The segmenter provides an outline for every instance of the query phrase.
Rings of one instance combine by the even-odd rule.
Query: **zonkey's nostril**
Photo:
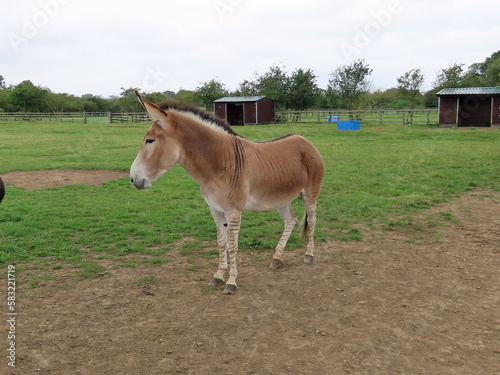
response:
[[[134,183],[134,179],[132,177],[131,179],[131,183]]]

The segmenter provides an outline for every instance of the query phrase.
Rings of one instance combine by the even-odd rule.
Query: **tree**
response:
[[[475,63],[469,66],[467,71],[460,75],[461,80],[458,87],[473,87],[496,86],[500,86],[500,51],[497,51],[487,58],[483,62]],[[447,74],[452,75],[452,71]]]
[[[466,75],[463,70],[463,64],[458,64],[450,64],[448,68],[443,69],[438,72],[436,79],[434,83],[434,88],[441,88],[439,89],[448,88],[457,88],[466,86]]]
[[[48,95],[50,92],[48,89],[39,87],[34,85],[31,81],[27,80],[22,82],[16,86],[10,91],[9,100],[12,105],[19,107],[24,111],[29,111],[38,112],[48,111],[49,107],[47,101]]]
[[[260,76],[256,75],[255,79],[251,81],[246,80],[240,83],[240,93],[243,95],[263,95],[275,101],[278,108],[289,108],[289,88],[290,80],[283,68],[275,64],[270,67],[269,71]]]
[[[285,108],[289,108],[289,98],[288,94],[289,88],[289,78],[283,68],[278,65],[274,65],[270,67],[269,71],[265,73],[257,79],[257,89],[260,94],[276,101],[278,107]]]
[[[349,65],[343,65],[337,68],[331,75],[328,87],[328,94],[331,106],[334,107],[334,106],[350,110],[360,108],[363,104],[363,98],[368,92],[371,84],[368,78],[372,71],[362,58]]]
[[[246,96],[256,95],[257,93],[256,85],[254,81],[250,81],[245,79],[245,80],[239,83],[239,88],[236,92],[237,95]]]
[[[131,87],[127,89],[122,87],[121,90],[120,97],[118,100],[118,104],[120,108],[120,111],[125,112],[139,112],[143,110],[142,106],[136,97],[135,90],[139,89]]]
[[[495,60],[489,61],[488,62],[485,74],[486,82],[488,86],[500,86],[500,54]]]
[[[110,111],[111,107],[111,102],[105,99],[100,96],[96,96],[91,94],[86,94],[81,97],[81,103],[84,111],[89,112],[106,112]]]
[[[403,97],[408,99],[410,103],[410,108],[414,108],[415,101],[416,97],[420,94],[420,90],[423,84],[424,80],[424,76],[419,69],[413,69],[407,72],[402,76],[397,78],[399,92]]]
[[[199,98],[196,92],[190,90],[180,89],[175,96],[175,99],[178,100],[183,103],[186,103],[199,105]]]
[[[423,96],[423,103],[426,108],[437,108],[438,106],[439,99],[436,95],[440,90],[439,88],[435,88],[426,92]]]
[[[296,110],[304,110],[312,107],[316,102],[319,91],[319,89],[316,83],[316,75],[309,69],[306,71],[300,68],[295,70],[290,77],[289,88],[289,107]]]
[[[213,101],[220,98],[228,95],[228,92],[224,84],[219,81],[215,79],[210,80],[200,84],[202,85],[196,89],[196,94],[199,101],[206,109],[212,108]]]
[[[401,96],[397,88],[391,88],[383,91],[377,90],[371,93],[367,96],[367,100],[368,104],[372,107],[387,108],[396,108],[400,102]]]
[[[324,90],[326,89],[318,88],[318,91],[315,97],[316,101],[315,99],[314,107],[320,109],[324,109],[329,107],[328,105],[328,101],[326,93],[328,91]]]
[[[19,107],[16,106],[10,103],[10,92],[7,90],[0,90],[0,112],[13,112],[19,110]]]
[[[500,51],[496,51],[498,52],[493,53],[490,57],[486,58],[484,62],[472,64],[466,74],[465,79],[467,83],[467,86],[500,86]]]
[[[6,87],[4,78],[0,74],[0,112],[8,111],[12,111],[17,109],[15,106],[10,103],[10,94]]]
[[[166,99],[174,99],[175,97],[175,93],[171,91],[165,91],[163,92],[157,92],[145,93],[141,96],[145,99],[154,103],[159,103],[165,100]]]
[[[73,95],[65,94],[67,93],[60,94],[56,94],[52,93],[47,100],[47,104],[49,105],[51,111],[56,112],[79,112],[84,110],[82,104],[82,99]]]
[[[469,87],[479,87],[486,86],[485,74],[484,67],[484,63],[475,63],[471,65],[466,73],[465,72],[463,85]]]

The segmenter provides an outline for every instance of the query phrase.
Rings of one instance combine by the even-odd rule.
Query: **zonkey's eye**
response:
[[[146,139],[145,143],[147,144],[151,144],[155,142],[155,140],[153,139]]]

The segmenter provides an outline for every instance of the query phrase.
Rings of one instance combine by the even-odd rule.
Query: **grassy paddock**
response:
[[[485,129],[439,129],[435,127],[390,125],[378,130],[379,123],[364,122],[360,132],[337,132],[332,124],[289,124],[236,128],[237,132],[252,140],[263,141],[291,133],[301,133],[315,144],[323,156],[326,166],[326,173],[318,206],[317,240],[333,239],[360,240],[366,227],[412,227],[411,215],[434,204],[448,200],[474,188],[500,190],[500,131]],[[183,242],[181,253],[192,256],[194,264],[197,256],[213,257],[216,237],[214,224],[197,185],[180,166],[176,166],[146,191],[136,191],[126,178],[110,182],[98,187],[78,186],[30,190],[9,187],[4,201],[0,207],[0,263],[49,259],[56,268],[68,263],[82,268],[82,276],[93,275],[101,271],[95,263],[88,263],[86,254],[120,260],[123,255],[136,253],[152,265],[168,261],[168,253],[182,237],[192,237],[194,241]],[[0,173],[21,170],[66,169],[129,169],[149,124],[77,124],[12,122],[0,124]],[[263,213],[244,212],[239,247],[244,251],[269,251],[278,241],[282,228],[282,222],[277,212]],[[301,246],[297,233],[292,234],[289,249]],[[298,200],[293,204],[299,217],[303,216],[303,208]]]

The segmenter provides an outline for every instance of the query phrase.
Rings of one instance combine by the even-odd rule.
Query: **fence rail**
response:
[[[339,110],[307,111],[281,111],[276,113],[276,122],[283,123],[289,122],[298,123],[311,122],[322,123],[327,121],[327,116],[338,116],[340,121],[347,120],[355,120],[379,124],[400,124],[404,125],[415,124],[436,124],[438,121],[438,113],[437,109],[406,109],[402,110],[388,109],[382,110],[361,110],[353,111]],[[57,113],[4,113],[0,112],[0,121],[48,121],[71,122],[96,123],[135,123],[139,122],[150,121],[146,113],[113,113],[109,112]]]
[[[276,122],[293,122],[297,123],[308,122],[314,122],[321,123],[327,121],[327,116],[338,116],[339,121],[348,120],[367,121],[373,123],[377,123],[381,125],[386,124],[400,124],[404,125],[415,124],[433,124],[438,122],[438,109],[415,109],[411,110],[407,109],[402,110],[388,109],[382,110],[360,110],[352,111],[342,110],[320,111],[284,111],[276,113]]]
[[[0,112],[0,121],[46,121],[69,122],[83,122],[84,118],[84,114],[80,112],[56,113],[34,113],[28,112],[22,113],[18,113]]]
[[[135,123],[140,122],[151,121],[146,113],[111,113],[110,116],[110,123],[124,123],[133,122]]]

